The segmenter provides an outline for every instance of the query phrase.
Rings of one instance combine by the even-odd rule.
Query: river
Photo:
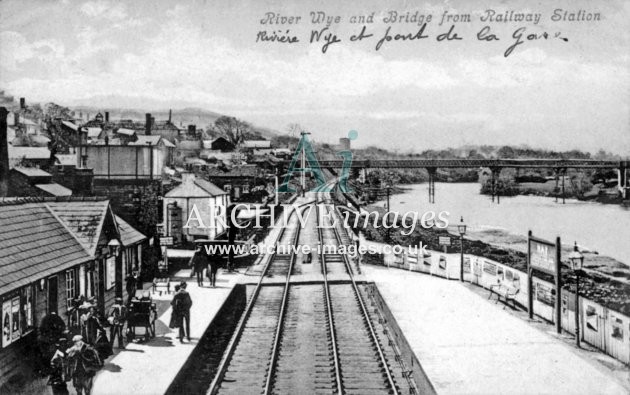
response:
[[[576,241],[582,248],[599,252],[600,256],[588,253],[586,260],[590,256],[598,261],[606,261],[605,256],[611,257],[627,265],[630,264],[630,208],[617,205],[611,205],[567,199],[566,204],[556,203],[554,198],[534,196],[501,197],[500,205],[491,201],[490,196],[479,194],[480,185],[476,183],[435,183],[435,204],[428,203],[428,184],[405,185],[409,190],[402,194],[392,195],[390,204],[391,210],[402,211],[417,211],[421,213],[428,211],[449,211],[449,225],[454,226],[463,217],[468,229],[466,237],[483,241],[496,245],[509,247],[526,252],[527,231],[531,230],[535,236],[553,241],[559,235],[563,245],[571,245]]]

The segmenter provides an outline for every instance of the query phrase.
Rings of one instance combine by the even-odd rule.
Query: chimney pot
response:
[[[145,135],[151,135],[152,119],[151,115],[150,113],[146,113],[145,120]]]
[[[20,98],[20,109],[24,109],[26,108],[25,99],[26,98]]]
[[[8,149],[7,132],[7,116],[8,112],[5,107],[0,107],[0,197],[4,197],[8,195],[8,187],[9,165]]]

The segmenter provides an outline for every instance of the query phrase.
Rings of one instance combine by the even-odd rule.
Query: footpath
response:
[[[540,394],[630,394],[630,383],[627,376],[624,380],[593,358],[586,357],[583,350],[579,350],[548,333],[505,311],[498,305],[456,281],[452,281],[424,274],[377,266],[365,265],[361,268],[368,279],[374,281],[422,366],[438,393],[443,394],[535,393]]]

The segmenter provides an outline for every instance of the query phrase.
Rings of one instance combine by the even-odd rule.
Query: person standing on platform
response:
[[[76,391],[77,395],[90,395],[94,376],[98,370],[104,366],[96,350],[91,346],[83,342],[82,335],[76,335],[73,339],[74,345],[66,351],[68,358],[69,373]]]
[[[192,269],[196,275],[197,281],[198,286],[203,287],[203,271],[207,265],[207,261],[206,256],[201,245],[198,245],[192,259]]]
[[[118,348],[124,348],[123,335],[123,329],[127,314],[127,310],[123,303],[123,298],[115,298],[115,304],[111,307],[110,312],[108,317],[108,321],[110,325],[110,343],[113,348],[116,336],[118,338]]]
[[[135,296],[137,288],[138,279],[136,270],[135,272],[134,270],[131,274],[126,277],[126,290],[128,294],[128,298],[127,302],[128,306],[131,302],[131,301]]]
[[[82,326],[82,331],[83,340],[89,344],[93,346],[96,342],[99,331],[103,328],[96,314],[96,309],[90,302],[86,302],[79,307],[86,312],[80,318]]]
[[[180,290],[176,293],[171,302],[173,309],[173,314],[176,314],[177,320],[179,323],[179,339],[183,344],[184,331],[189,342],[191,340],[190,333],[190,309],[192,305],[192,299],[186,289],[188,284],[183,280],[180,285]]]
[[[56,343],[56,350],[50,361],[51,369],[50,378],[49,376],[48,384],[51,388],[53,395],[67,395],[69,394],[66,382],[66,367],[67,367],[65,350],[66,338],[60,338]]]
[[[221,258],[220,255],[215,254],[211,256],[210,255],[209,259],[207,271],[208,277],[210,282],[210,286],[214,288],[215,287],[216,279],[217,272],[221,262]]]

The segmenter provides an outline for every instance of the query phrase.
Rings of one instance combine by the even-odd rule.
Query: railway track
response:
[[[320,258],[323,282],[304,284],[290,283],[296,257],[294,252],[289,254],[275,254],[267,264],[230,343],[208,393],[215,394],[398,394],[400,391],[369,312],[357,285],[347,255],[321,253]],[[337,245],[352,242],[349,237],[343,237],[337,225],[333,228],[326,218],[317,233],[321,245]],[[297,244],[299,238],[299,224],[294,217],[279,236],[279,245]],[[286,277],[285,284],[263,285],[262,278],[269,275]],[[330,210],[316,206],[318,221],[331,215],[320,217],[320,210]],[[335,274],[335,283],[328,283],[328,276]]]

